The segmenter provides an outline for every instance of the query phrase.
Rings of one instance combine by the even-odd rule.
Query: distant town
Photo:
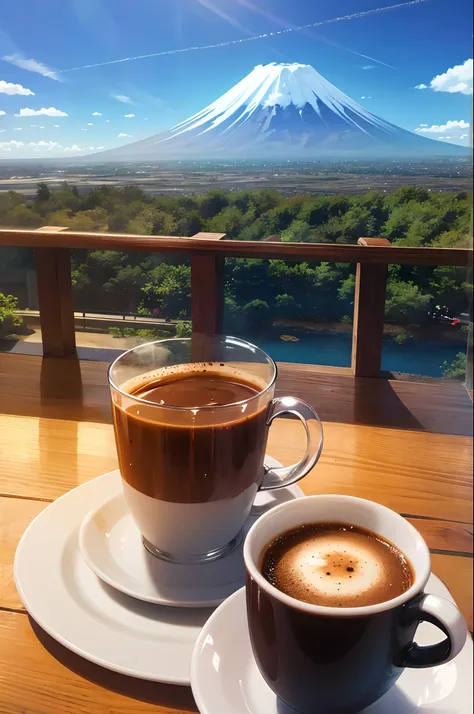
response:
[[[346,161],[235,161],[173,161],[145,163],[118,163],[90,164],[85,160],[72,162],[64,160],[0,160],[0,192],[15,190],[33,198],[39,181],[47,183],[53,189],[65,181],[74,184],[82,196],[98,185],[120,186],[133,185],[152,195],[168,195],[173,196],[198,194],[217,187],[230,191],[268,188],[289,196],[297,194],[321,195],[342,194],[358,194],[375,189],[391,193],[407,183],[433,191],[472,191],[472,164],[468,158],[450,158],[403,161],[388,159],[378,162]]]

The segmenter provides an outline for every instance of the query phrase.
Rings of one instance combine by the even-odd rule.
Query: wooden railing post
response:
[[[380,373],[382,358],[382,345],[388,268],[387,264],[358,262],[356,269],[356,275],[354,307],[352,355],[352,369],[354,376],[367,377],[376,377]],[[383,238],[360,238],[357,245],[374,247],[381,246],[390,246],[390,242]]]
[[[38,297],[43,348],[43,355],[50,357],[76,357],[76,350],[74,315],[74,307],[72,290],[70,249],[64,248],[42,248],[35,248]],[[46,226],[37,230],[47,232],[60,232],[67,228]]]
[[[206,335],[222,334],[223,324],[224,292],[224,257],[211,253],[194,253],[191,257],[191,290],[192,312],[192,323],[193,333]],[[225,234],[199,233],[192,238],[210,240],[221,240],[225,238]]]

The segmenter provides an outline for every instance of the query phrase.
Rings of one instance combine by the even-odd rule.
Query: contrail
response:
[[[314,28],[333,23],[359,19],[378,14],[428,2],[428,0],[408,0],[408,1],[392,5],[351,14],[307,24],[300,26],[287,28],[253,36],[241,39],[212,44],[191,46],[186,48],[167,50],[159,52],[130,57],[104,62],[84,65],[76,67],[61,70],[57,70],[54,74],[58,74],[105,66],[144,59],[218,48],[241,44],[278,36],[307,29]]]

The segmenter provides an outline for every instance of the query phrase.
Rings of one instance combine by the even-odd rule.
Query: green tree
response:
[[[146,307],[157,307],[164,316],[171,318],[176,318],[182,315],[189,315],[191,306],[191,285],[190,266],[185,264],[173,265],[163,263],[148,273],[146,282],[143,288],[146,298]]]
[[[137,311],[142,295],[142,289],[145,283],[146,277],[140,265],[126,265],[122,267],[119,267],[114,276],[109,279],[103,286],[105,290],[109,293],[114,305],[117,305],[117,310],[132,313]]]
[[[444,378],[464,380],[466,375],[466,354],[460,351],[456,356],[454,360],[450,363],[446,360],[441,366],[442,370],[442,374]]]
[[[310,236],[310,228],[309,224],[302,220],[294,220],[287,229],[283,230],[281,234],[281,240],[284,242],[305,242],[309,240]]]
[[[418,286],[410,281],[406,282],[391,280],[388,284],[386,307],[386,318],[400,324],[412,324],[422,322],[426,319],[429,306],[432,296],[428,294],[422,294]]]
[[[6,295],[0,292],[0,338],[14,333],[16,330],[23,322],[22,318],[15,314],[18,304],[18,299],[12,295]]]
[[[200,210],[201,214],[204,219],[211,219],[221,211],[228,206],[229,202],[228,194],[224,191],[219,189],[215,189],[207,192],[201,197]]]
[[[176,324],[176,337],[181,338],[186,338],[192,336],[192,325],[191,321],[179,320]]]
[[[268,303],[265,301],[256,299],[245,304],[243,309],[244,311],[245,318],[250,326],[256,328],[270,325],[270,309]]]
[[[37,184],[36,198],[36,202],[41,203],[48,201],[52,198],[51,192],[48,186],[45,182],[41,182]]]
[[[225,233],[228,238],[237,238],[244,225],[244,219],[242,214],[238,207],[234,206],[230,206],[225,208],[213,217],[208,223],[208,229],[212,232]]]
[[[275,312],[277,317],[286,319],[298,317],[302,306],[298,303],[293,295],[285,294],[276,295],[275,302]]]

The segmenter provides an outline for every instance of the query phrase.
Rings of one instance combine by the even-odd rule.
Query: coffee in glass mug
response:
[[[284,487],[296,482],[314,466],[321,453],[323,438],[319,417],[311,406],[294,397],[274,398],[277,371],[274,361],[260,349],[243,340],[222,336],[212,337],[195,336],[185,339],[171,339],[141,345],[121,355],[109,368],[109,375],[115,436],[125,498],[147,548],[154,555],[173,562],[203,562],[227,555],[240,542],[242,529],[251,510],[258,491]],[[289,467],[271,468],[265,467],[265,453],[270,425],[275,416],[286,412],[297,415],[305,425],[307,437],[306,451],[300,462]]]

